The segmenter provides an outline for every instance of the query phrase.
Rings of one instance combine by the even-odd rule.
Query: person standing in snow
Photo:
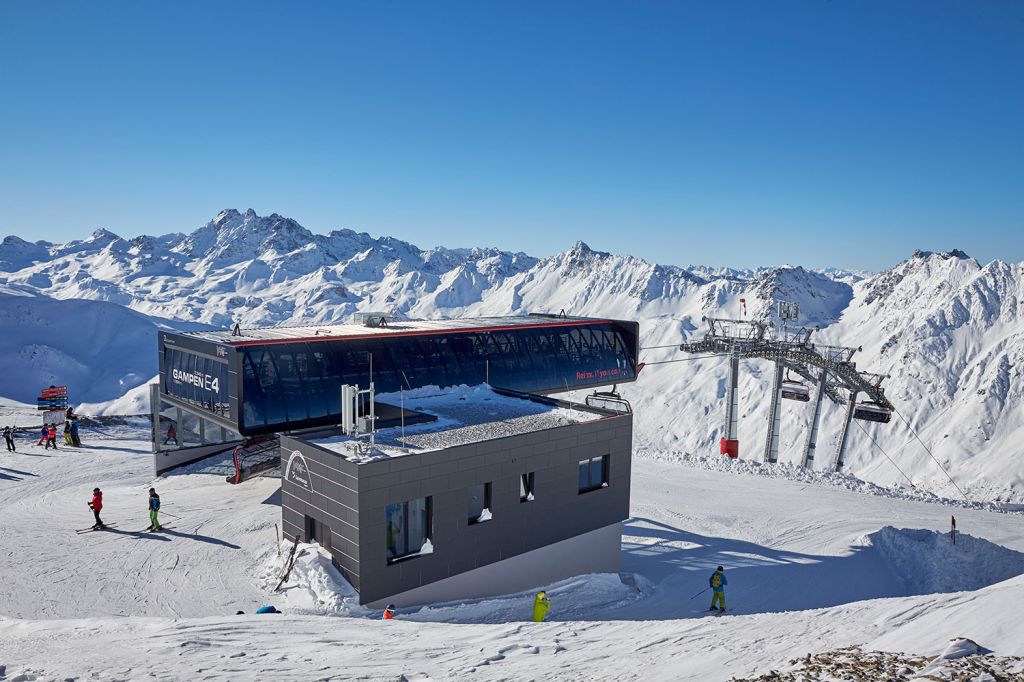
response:
[[[154,488],[149,488],[149,496],[148,505],[150,521],[150,527],[146,530],[153,531],[158,531],[162,529],[158,520],[158,514],[160,506],[160,499]]]
[[[48,435],[49,431],[46,425],[43,425],[40,431],[40,438],[36,446],[41,446],[48,441]]]
[[[3,435],[6,443],[7,450],[10,452],[16,452],[16,450],[13,435],[13,429],[9,426],[5,426],[3,431]]]
[[[536,595],[533,607],[532,621],[536,622],[543,622],[550,608],[550,601],[545,592],[541,591]]]
[[[47,436],[46,445],[45,449],[49,449],[51,446],[56,450],[58,449],[56,439],[57,434],[55,426],[51,425],[47,430]]]
[[[87,503],[89,507],[93,512],[96,523],[92,528],[95,530],[106,528],[100,517],[100,513],[103,507],[102,493],[99,488],[94,488],[91,501]]]
[[[64,441],[66,446],[70,446],[73,445],[70,432],[70,422],[66,421],[64,425],[63,433]]]
[[[173,441],[174,444],[177,445],[177,441],[175,428],[172,422],[167,428],[165,440],[163,442],[164,445],[168,444],[168,443]]]
[[[78,448],[81,448],[82,446],[79,435],[79,424],[77,419],[72,419],[71,422],[70,433],[73,445]]]
[[[723,613],[726,609],[724,591],[724,586],[728,585],[723,566],[718,566],[716,570],[709,579],[709,584],[713,592],[713,596],[710,609],[712,611],[719,610]],[[720,606],[720,609],[715,607],[717,602]]]

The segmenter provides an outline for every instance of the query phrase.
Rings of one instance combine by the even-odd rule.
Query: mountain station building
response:
[[[577,574],[619,571],[622,521],[629,517],[632,422],[630,406],[614,392],[595,392],[580,403],[551,395],[635,381],[637,370],[639,324],[631,321],[544,315],[428,321],[389,321],[385,315],[364,314],[353,324],[159,334],[160,382],[153,388],[154,456],[158,473],[238,444],[275,438],[282,476],[282,523],[286,537],[319,543],[366,604],[401,606],[494,595],[530,589]]]

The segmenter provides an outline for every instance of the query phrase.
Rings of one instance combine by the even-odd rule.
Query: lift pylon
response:
[[[771,394],[771,400],[768,419],[768,430],[764,454],[764,462],[773,464],[778,461],[781,415],[781,406],[782,388],[784,369],[781,360],[776,360],[775,364]]]
[[[807,381],[816,383],[818,388],[811,425],[802,455],[802,465],[813,466],[820,424],[821,403],[826,396],[834,403],[848,407],[839,446],[836,451],[835,465],[840,468],[844,462],[850,422],[854,418],[884,421],[893,408],[881,387],[881,376],[859,371],[852,359],[859,348],[813,344],[810,339],[816,329],[790,325],[796,313],[780,309],[781,330],[768,321],[703,318],[709,329],[702,340],[679,344],[679,351],[696,354],[729,355],[730,362],[725,425],[725,436],[721,441],[721,453],[738,457],[737,422],[739,359],[765,359],[775,363],[768,429],[764,452],[764,462],[777,462],[779,452],[781,412],[781,388],[784,372],[791,371]],[[858,413],[857,396],[867,396]]]
[[[801,466],[805,468],[813,468],[818,435],[822,403],[825,395],[825,387],[827,370],[821,369],[819,373],[812,417],[801,463]]]
[[[840,471],[844,466],[849,434],[849,429],[855,414],[856,406],[857,391],[851,391],[849,400],[842,428],[836,449],[834,470]]]
[[[730,354],[726,401],[725,435],[721,440],[720,446],[721,454],[734,458],[738,458],[739,454],[738,427],[738,391],[739,355],[733,350]]]

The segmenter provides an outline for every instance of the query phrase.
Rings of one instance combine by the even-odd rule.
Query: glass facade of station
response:
[[[161,400],[155,420],[154,437],[154,452],[167,452],[180,449],[229,443],[241,440],[241,436],[233,430]]]
[[[342,337],[219,344],[165,332],[161,342],[161,393],[169,398],[219,416],[245,436],[333,425],[341,419],[340,390],[343,384],[367,387],[372,378],[377,394],[430,386],[478,385],[487,382],[496,387],[530,393],[552,393],[635,380],[638,348],[638,326],[635,322],[599,321],[500,326],[469,330],[454,329],[415,334],[385,333],[348,339]]]
[[[294,423],[320,421],[332,423],[340,413],[340,386],[346,384],[368,385],[371,373],[378,394],[426,386],[476,385],[489,381],[492,386],[526,392],[550,392],[635,379],[635,345],[609,323],[588,326],[517,329],[401,337],[384,336],[360,340],[278,344],[242,348],[242,420],[246,429],[277,429]]]

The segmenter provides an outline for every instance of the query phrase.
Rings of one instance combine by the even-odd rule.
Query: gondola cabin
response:
[[[876,403],[870,402],[860,402],[855,408],[853,416],[855,419],[883,423],[887,423],[891,420],[892,410]]]
[[[781,398],[806,402],[810,401],[810,391],[802,382],[792,381],[786,381],[782,383],[781,392]]]

